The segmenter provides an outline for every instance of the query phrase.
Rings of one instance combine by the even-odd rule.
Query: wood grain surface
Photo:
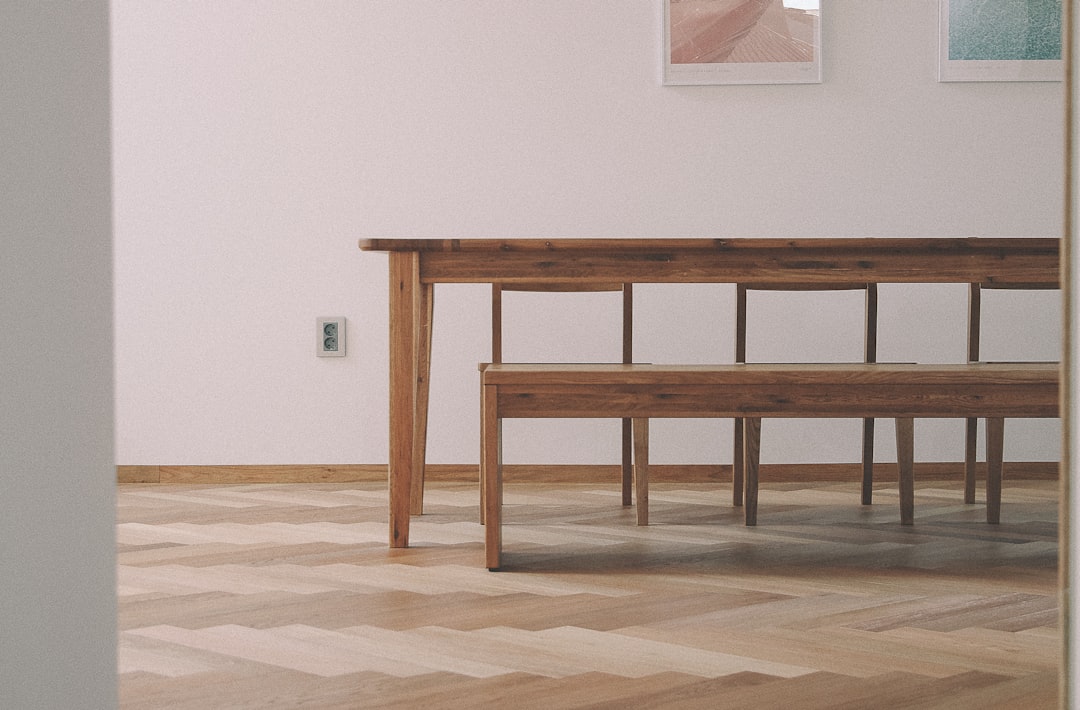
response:
[[[746,528],[730,501],[730,484],[652,484],[650,527],[637,527],[633,509],[621,508],[617,486],[506,482],[504,573],[486,572],[475,483],[428,482],[426,514],[413,520],[411,548],[386,548],[386,481],[343,484],[121,485],[118,494],[120,682],[122,708],[688,708],[1051,708],[1056,702],[1060,637],[1057,590],[1057,482],[1006,480],[1007,521],[993,526],[983,523],[983,506],[962,504],[963,483],[919,481],[915,492],[921,520],[914,530],[896,525],[896,485],[875,489],[875,506],[857,505],[858,483],[765,483],[760,527]]]

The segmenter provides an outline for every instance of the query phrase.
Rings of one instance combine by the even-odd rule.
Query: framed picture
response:
[[[939,81],[1061,81],[1064,74],[1062,55],[1063,39],[1062,0],[939,0]]]
[[[668,85],[811,83],[821,83],[821,0],[664,0],[664,83]]]

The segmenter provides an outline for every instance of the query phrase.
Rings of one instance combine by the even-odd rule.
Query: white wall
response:
[[[665,87],[660,84],[661,3],[657,0],[337,0],[318,3],[114,0],[118,459],[121,464],[376,463],[387,461],[387,348],[386,259],[356,249],[359,237],[676,236],[1057,236],[1062,230],[1062,85],[1055,83],[940,84],[936,80],[937,0],[824,2],[824,82],[818,85]],[[488,358],[487,290],[482,285],[438,288],[429,461],[447,463],[477,461],[477,362]],[[637,353],[641,360],[730,361],[731,287],[640,287]],[[956,362],[964,358],[964,287],[884,287],[879,358]],[[985,357],[1059,357],[1059,298],[1048,295],[989,309]],[[593,432],[612,428],[603,423],[529,426],[528,435],[508,426],[507,459],[533,461],[615,461],[614,450],[599,452]],[[764,461],[856,460],[857,424],[814,422],[797,429],[767,428]],[[730,461],[729,423],[683,421],[655,424],[654,457],[659,462]],[[1060,446],[1057,423],[1009,423],[1007,458],[1057,460]],[[960,422],[921,422],[917,454],[923,460],[962,459]],[[318,315],[348,317],[348,358],[316,359],[313,326]],[[615,331],[584,324],[593,309],[552,298],[540,304],[547,316],[607,339],[615,356]],[[564,336],[542,353],[522,345],[530,331],[514,316],[507,348],[533,358],[584,359]],[[759,344],[761,356],[789,359],[840,357],[826,348],[775,341]],[[858,340],[857,316],[849,316],[825,340]],[[892,426],[882,425],[879,461],[891,456]],[[790,300],[762,305],[769,317],[782,317],[794,307]]]
[[[114,500],[113,413],[108,7],[106,0],[69,3],[26,2],[0,2],[0,69],[4,94],[0,106],[0,508],[0,707],[24,710],[117,706]]]

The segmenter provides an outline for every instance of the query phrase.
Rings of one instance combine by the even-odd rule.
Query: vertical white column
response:
[[[1078,568],[1075,559],[1080,546],[1080,497],[1077,493],[1076,458],[1080,448],[1076,424],[1079,420],[1077,406],[1080,401],[1076,386],[1080,363],[1076,346],[1080,305],[1076,276],[1080,271],[1077,224],[1080,213],[1077,172],[1080,156],[1077,126],[1080,67],[1080,53],[1075,44],[1080,34],[1080,11],[1075,0],[1066,0],[1066,107],[1066,179],[1064,260],[1066,293],[1063,361],[1065,365],[1066,402],[1063,455],[1061,522],[1063,533],[1059,562],[1062,566],[1065,664],[1063,671],[1061,706],[1067,708],[1076,707],[1080,675],[1077,642],[1079,636],[1075,610],[1076,602],[1075,591],[1078,587]]]
[[[34,0],[0,1],[0,68],[4,94],[0,106],[0,707],[27,710],[62,708],[107,708],[116,706],[115,469],[113,455],[112,248],[109,45],[109,0],[57,3]]]

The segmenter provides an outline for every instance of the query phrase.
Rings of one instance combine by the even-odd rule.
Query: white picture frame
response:
[[[1063,81],[1064,67],[1061,53],[1063,46],[1062,0],[978,0],[939,0],[939,42],[938,81],[943,82],[1014,82]]]
[[[664,0],[663,84],[671,85],[820,83],[822,79],[821,50],[821,0]]]

